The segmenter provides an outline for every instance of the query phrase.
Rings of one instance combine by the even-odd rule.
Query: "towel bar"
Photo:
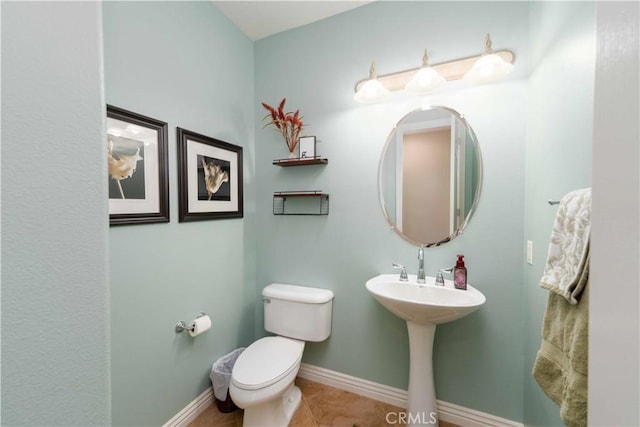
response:
[[[549,205],[558,205],[560,202],[561,201],[553,200],[549,200],[547,201]]]

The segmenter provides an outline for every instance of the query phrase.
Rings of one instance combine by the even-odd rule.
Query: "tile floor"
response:
[[[403,412],[403,409],[384,403],[301,378],[297,378],[296,383],[303,393],[303,399],[291,422],[289,427],[322,427],[329,426],[362,427],[392,426],[398,425],[396,413]],[[239,410],[227,414],[219,412],[215,402],[194,420],[188,427],[242,427],[243,411]],[[441,421],[439,427],[460,427],[454,424]]]

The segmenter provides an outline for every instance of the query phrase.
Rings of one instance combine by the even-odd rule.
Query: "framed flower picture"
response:
[[[179,222],[216,219],[239,218],[243,217],[243,170],[242,147],[238,146],[187,130],[177,127],[178,160],[179,210]]]
[[[110,225],[116,225],[169,222],[169,200],[167,148],[168,134],[167,123],[107,104],[107,115],[106,122]]]

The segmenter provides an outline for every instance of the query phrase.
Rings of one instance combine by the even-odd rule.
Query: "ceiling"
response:
[[[320,1],[238,1],[219,1],[213,0],[214,4],[237,26],[252,40],[258,40],[277,33],[311,23],[349,10],[366,4],[372,1],[334,1],[330,0]]]

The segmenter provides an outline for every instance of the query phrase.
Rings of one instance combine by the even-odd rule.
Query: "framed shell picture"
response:
[[[106,120],[109,206],[110,225],[118,225],[169,222],[169,193],[167,147],[167,123],[107,104],[107,116]]]
[[[217,219],[238,218],[243,218],[243,155],[242,147],[177,127],[178,165],[179,213],[179,222]]]

